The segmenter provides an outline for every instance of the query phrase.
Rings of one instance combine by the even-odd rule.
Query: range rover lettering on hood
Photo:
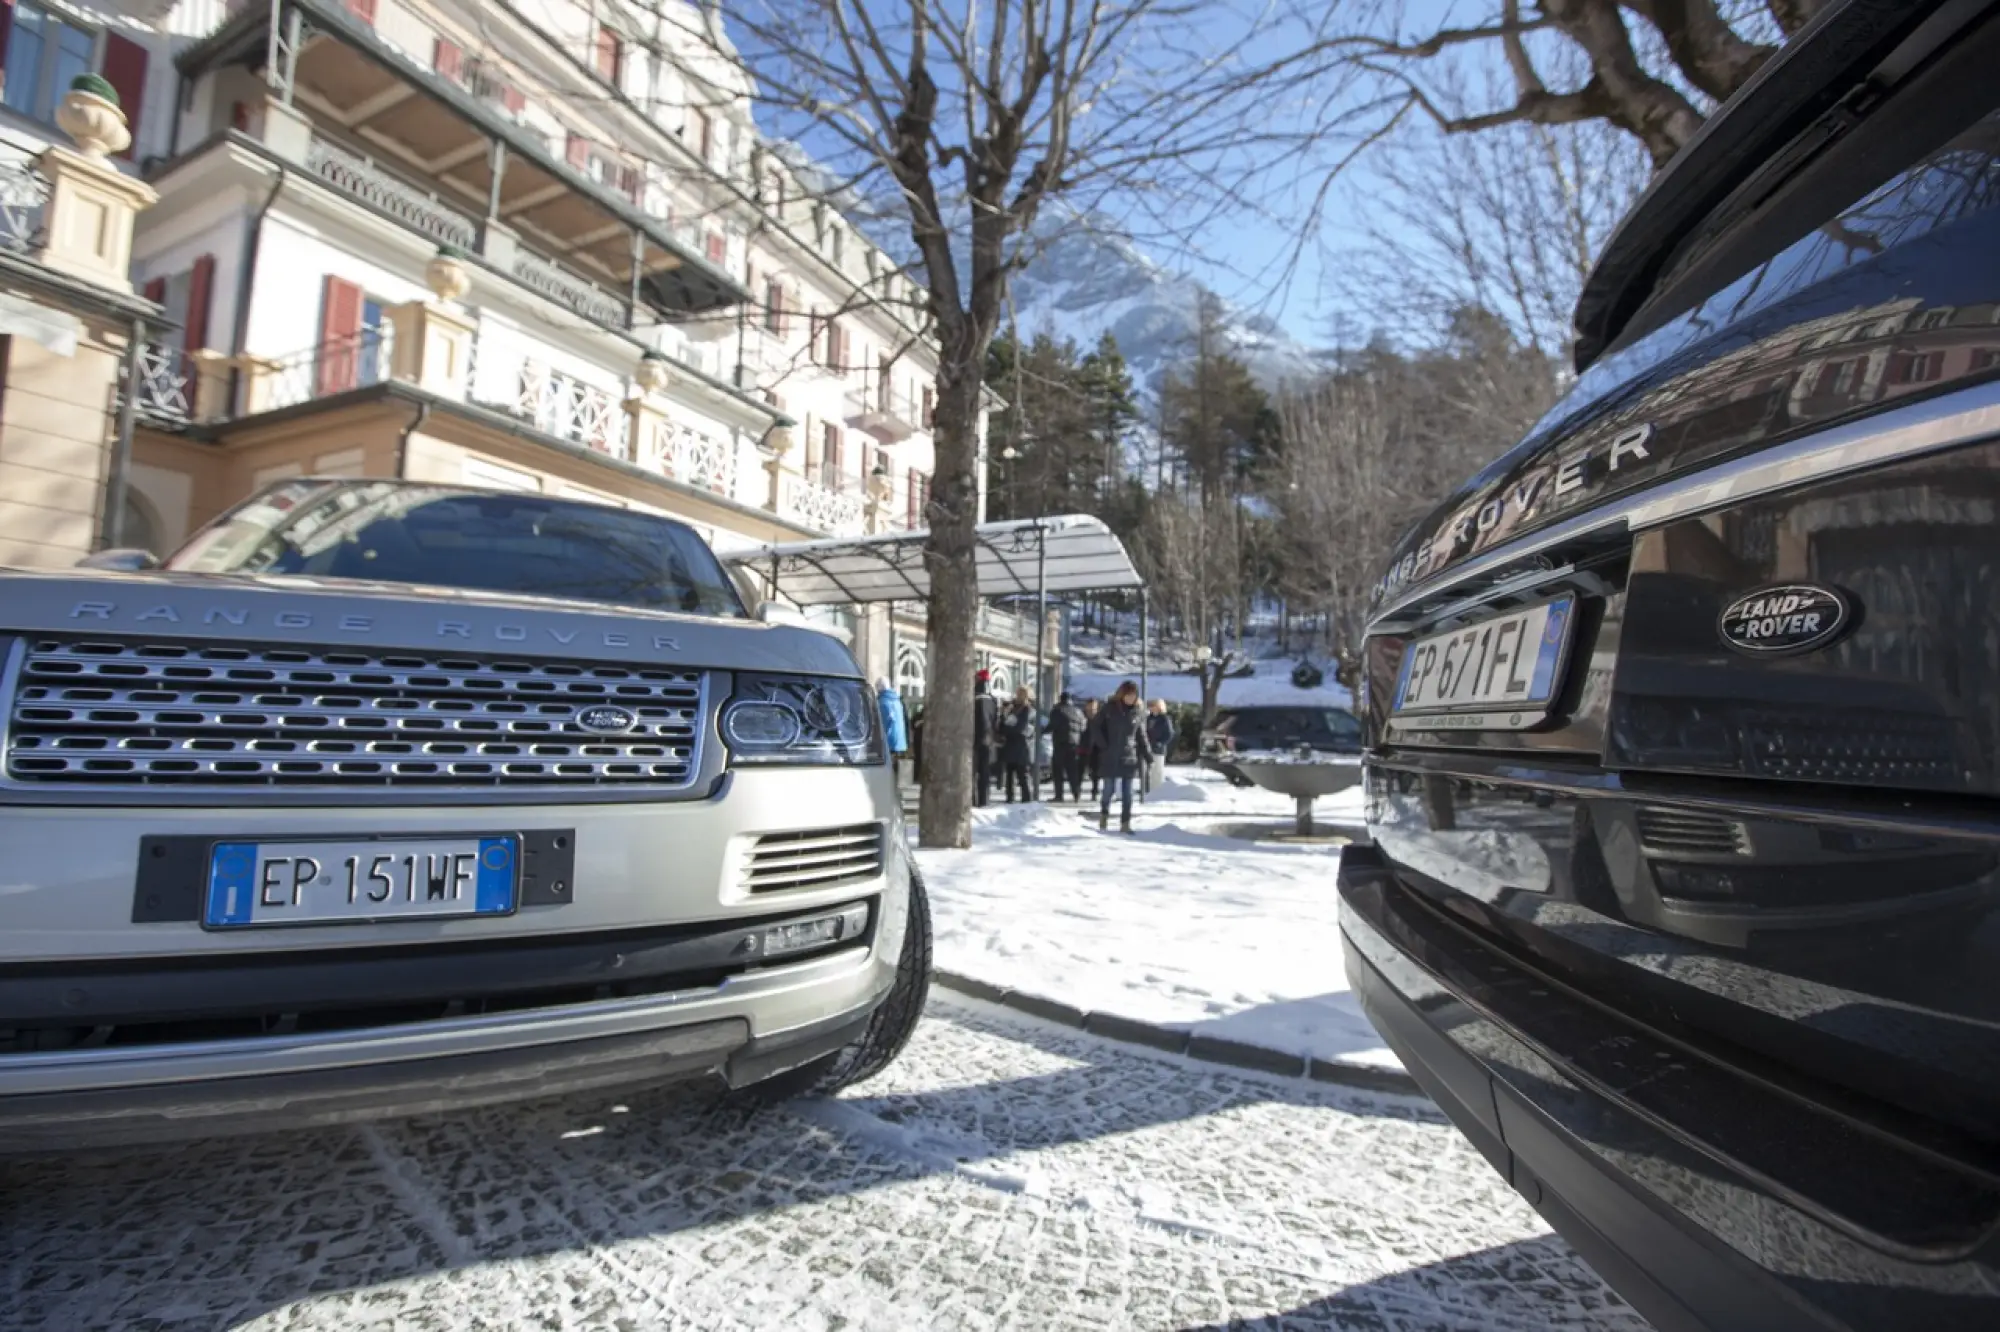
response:
[[[480,624],[465,619],[441,618],[435,621],[434,633],[439,639],[460,640],[487,639],[501,643],[549,642],[559,646],[601,646],[609,648],[646,648],[667,653],[680,650],[679,639],[671,635],[603,631],[587,633],[581,629],[503,622]],[[157,625],[251,628],[251,611],[241,607],[211,606],[197,610],[161,603],[135,608],[110,601],[88,600],[75,602],[68,614],[70,619]],[[267,622],[271,629],[296,631],[317,629],[347,635],[369,636],[377,632],[378,616],[349,613],[318,615],[310,611],[284,610],[269,614]]]
[[[1490,547],[1532,525],[1539,518],[1558,509],[1576,509],[1592,503],[1592,493],[1620,478],[1621,469],[1651,460],[1655,424],[1644,422],[1625,428],[1602,443],[1555,456],[1482,498],[1476,497],[1440,520],[1434,530],[1382,576],[1371,593],[1376,605],[1408,583],[1431,576],[1475,549]]]

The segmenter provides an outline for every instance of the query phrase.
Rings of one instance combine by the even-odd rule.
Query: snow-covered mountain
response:
[[[1087,351],[1106,330],[1113,333],[1143,396],[1150,396],[1164,371],[1191,354],[1198,325],[1197,307],[1202,288],[1194,278],[1168,271],[1127,240],[1107,235],[1074,218],[1045,220],[1031,263],[1012,283],[1015,319],[1023,338],[1042,331],[1070,338]],[[1231,349],[1268,391],[1285,381],[1310,377],[1322,366],[1325,354],[1298,341],[1265,316],[1225,304],[1225,336]]]

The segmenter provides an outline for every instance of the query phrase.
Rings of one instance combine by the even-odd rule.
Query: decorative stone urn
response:
[[[782,461],[795,445],[791,429],[786,426],[778,426],[771,430],[767,439],[767,447],[774,460]]]
[[[116,90],[98,75],[83,75],[73,80],[55,112],[57,123],[73,140],[86,158],[100,161],[129,147],[131,139],[126,117],[120,106]]]
[[[877,470],[869,478],[869,494],[879,504],[887,504],[893,492],[893,480],[887,471]]]
[[[471,288],[471,272],[460,251],[448,246],[441,246],[426,267],[426,284],[441,301],[456,301],[462,299]]]
[[[657,351],[649,350],[642,354],[634,373],[634,381],[644,393],[662,392],[669,384],[671,376],[667,360],[663,354]]]

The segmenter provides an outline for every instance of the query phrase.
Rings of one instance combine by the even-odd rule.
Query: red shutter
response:
[[[566,146],[566,161],[572,166],[581,168],[586,165],[590,150],[589,142],[584,136],[573,131],[567,133]]]
[[[712,126],[709,118],[703,111],[695,110],[693,114],[697,128],[696,143],[697,152],[702,161],[707,161],[711,155],[712,141]]]
[[[0,67],[4,67],[4,62],[8,47],[14,15],[14,0],[0,0]]]
[[[435,71],[454,82],[463,82],[463,51],[457,44],[443,37],[435,38],[433,63]]]
[[[845,475],[841,430],[835,425],[828,423],[826,427],[830,456],[830,470],[834,476],[833,488],[838,489],[844,488],[842,481]]]
[[[371,26],[376,22],[376,0],[346,0],[346,7],[358,19]]]
[[[364,298],[362,287],[329,275],[325,280],[317,373],[317,393],[322,397],[356,387],[359,379],[357,353]]]
[[[934,427],[935,407],[934,388],[927,386],[922,389],[922,410],[921,425],[928,431]]]
[[[637,167],[627,165],[619,167],[619,189],[636,204],[640,201],[643,191],[642,175]]]
[[[241,101],[234,101],[231,107],[231,127],[238,131],[247,132],[250,127],[250,111],[248,105]]]
[[[146,281],[141,292],[145,299],[157,305],[164,304],[167,284],[166,279],[162,277],[155,277]]]
[[[709,262],[720,265],[726,262],[727,246],[726,238],[720,233],[709,231],[706,235],[706,254]]]
[[[595,62],[597,70],[605,79],[615,85],[618,81],[622,54],[622,44],[617,34],[607,28],[601,27],[597,30],[595,46]]]
[[[502,91],[501,98],[504,108],[511,114],[520,114],[525,108],[526,101],[525,95],[520,89],[512,85],[504,85]]]
[[[913,530],[919,527],[920,507],[918,489],[918,474],[914,468],[907,468],[905,474],[906,504],[906,525]]]
[[[148,52],[137,43],[116,32],[107,32],[104,39],[102,75],[117,92],[120,104],[125,114],[132,142],[119,156],[132,159],[139,141],[148,58]]]
[[[195,260],[191,270],[183,348],[189,351],[206,349],[216,262],[213,254],[203,254]]]

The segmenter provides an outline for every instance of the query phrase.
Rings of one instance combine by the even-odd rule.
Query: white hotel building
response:
[[[913,330],[922,291],[759,141],[741,68],[716,53],[712,13],[680,0],[638,10],[607,0],[124,0],[83,10],[49,0],[14,0],[0,98],[0,222],[32,227],[27,158],[61,134],[47,123],[70,76],[96,70],[118,89],[136,140],[125,165],[158,192],[131,241],[134,291],[163,308],[158,335],[142,350],[122,542],[164,550],[225,507],[276,480],[299,475],[369,475],[536,490],[673,513],[719,547],[921,528],[933,454],[928,427],[936,348]],[[876,611],[846,619],[867,670],[922,689],[922,623]],[[1034,623],[996,615],[984,622],[981,656],[1005,681],[1034,655]]]

